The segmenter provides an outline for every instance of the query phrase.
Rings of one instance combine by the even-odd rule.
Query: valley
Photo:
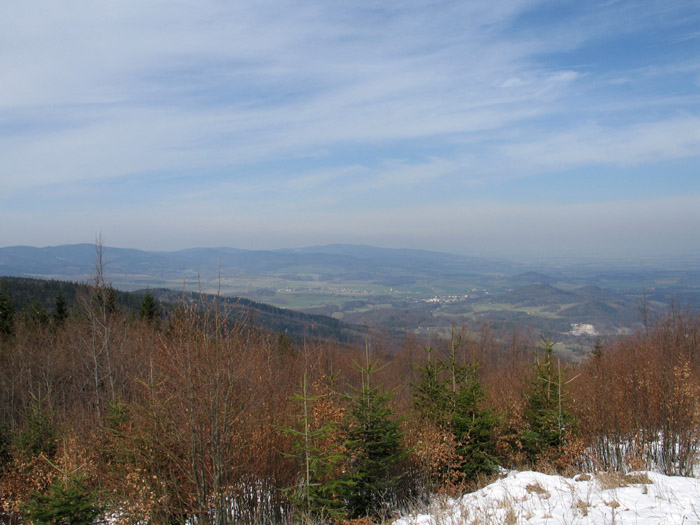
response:
[[[155,252],[105,247],[105,268],[110,281],[119,290],[161,289],[175,291],[218,293],[226,297],[245,299],[283,309],[330,317],[347,325],[361,325],[368,329],[405,332],[428,338],[446,336],[455,325],[477,333],[485,322],[494,330],[506,332],[519,329],[552,334],[566,351],[577,354],[591,348],[597,338],[624,335],[642,328],[644,315],[653,317],[671,308],[700,307],[700,267],[690,259],[679,262],[636,263],[622,262],[595,263],[575,261],[568,264],[502,261],[420,250],[402,250],[349,245],[330,245],[289,250],[255,251],[230,248],[202,248],[170,252]],[[87,244],[43,248],[17,247],[0,248],[0,275],[8,275],[89,282],[94,269],[95,246]]]

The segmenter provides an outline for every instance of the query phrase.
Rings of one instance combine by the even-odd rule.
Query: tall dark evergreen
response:
[[[108,315],[116,312],[118,308],[117,303],[117,295],[115,289],[110,285],[100,291],[105,295],[102,299],[103,307]]]
[[[14,330],[14,320],[15,310],[14,305],[9,295],[5,294],[0,287],[0,338],[11,336]]]
[[[593,349],[591,353],[596,362],[600,362],[603,356],[603,346],[601,341],[599,337],[597,337]]]
[[[15,322],[15,306],[10,298],[10,296],[3,292],[1,287],[0,289],[0,338],[11,336],[14,330]]]
[[[362,386],[351,398],[345,446],[348,457],[345,495],[349,517],[377,516],[401,499],[399,492],[399,484],[402,478],[401,463],[406,456],[398,423],[393,417],[393,413],[388,404],[391,394],[381,392],[378,387],[373,386],[372,375],[379,369],[375,363],[370,363],[367,349],[365,366],[360,368],[362,379]]]
[[[59,290],[55,303],[55,308],[53,318],[55,325],[60,326],[66,320],[68,316],[68,312],[66,300],[61,290]]]
[[[143,297],[139,310],[139,317],[144,320],[150,323],[156,323],[160,314],[160,309],[157,301],[148,288],[146,293]]]

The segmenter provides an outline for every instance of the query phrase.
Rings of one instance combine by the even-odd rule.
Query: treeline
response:
[[[103,279],[78,293],[75,308],[66,316],[41,322],[5,307],[12,302],[5,291],[0,294],[0,510],[8,520],[83,523],[99,518],[121,523],[339,523],[351,520],[380,521],[437,493],[458,494],[496,476],[498,467],[557,470],[659,468],[668,473],[690,474],[698,451],[698,390],[700,386],[700,318],[696,313],[673,311],[634,336],[597,345],[585,362],[576,365],[559,362],[551,340],[534,341],[518,333],[495,335],[486,325],[478,338],[456,330],[451,339],[429,347],[408,340],[397,350],[378,338],[358,347],[329,342],[296,342],[248,324],[230,322],[223,304],[215,301],[204,310],[185,303],[166,316],[157,315],[157,305],[145,298],[136,316],[115,304]]]
[[[77,306],[78,298],[87,292],[88,287],[86,283],[31,278],[2,276],[0,280],[0,290],[12,302],[15,312],[19,315],[28,315],[44,319],[54,319],[57,309],[63,308],[69,310]],[[126,311],[138,312],[142,299],[140,294],[125,292],[110,288],[110,293],[115,305]]]
[[[180,291],[162,288],[149,289],[132,292],[125,292],[109,287],[108,292],[116,306],[129,315],[136,316],[141,306],[143,296],[147,293],[157,300],[163,317],[172,314],[177,305],[187,302],[196,307],[208,307],[215,301],[226,307],[224,312],[230,320],[240,323],[251,323],[262,327],[267,330],[284,333],[288,338],[301,340],[305,338],[328,339],[345,343],[359,343],[367,338],[368,330],[360,325],[352,325],[324,315],[318,315],[280,308],[241,297],[221,296],[197,292]],[[44,321],[54,319],[59,304],[69,310],[77,306],[77,298],[86,293],[87,284],[63,281],[4,276],[0,278],[0,288],[12,301],[15,310],[19,315],[28,316]]]

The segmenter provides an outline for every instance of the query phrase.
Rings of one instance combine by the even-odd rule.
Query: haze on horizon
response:
[[[260,249],[340,243],[419,248],[477,255],[549,255],[623,257],[698,254],[700,245],[700,4],[695,0],[612,0],[587,2],[512,0],[381,3],[362,1],[340,4],[286,0],[246,2],[98,0],[94,2],[31,0],[0,4],[0,246],[90,243],[100,231],[108,245],[158,251],[213,245]]]

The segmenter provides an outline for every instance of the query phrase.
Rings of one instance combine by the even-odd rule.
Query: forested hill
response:
[[[220,297],[210,294],[202,294],[195,292],[181,292],[163,288],[149,290],[158,301],[163,315],[167,316],[179,305],[185,304],[196,307],[211,306],[218,300],[220,309],[229,319],[243,323],[251,323],[264,329],[285,334],[296,339],[331,339],[338,342],[353,343],[364,340],[367,336],[367,329],[362,326],[345,323],[328,316],[306,313],[285,309],[239,297]],[[6,276],[0,276],[0,291],[10,297],[17,312],[45,312],[49,318],[54,315],[58,298],[62,296],[69,311],[78,309],[78,297],[89,289],[87,284],[75,282]],[[119,308],[129,315],[137,315],[147,289],[130,292],[113,290],[115,301]]]
[[[310,314],[282,308],[240,297],[218,296],[211,294],[202,294],[195,292],[181,292],[164,288],[149,290],[152,295],[165,304],[176,305],[184,301],[191,304],[199,304],[212,305],[215,301],[219,301],[219,306],[226,316],[233,320],[243,323],[252,323],[272,331],[283,333],[295,338],[330,339],[340,342],[351,343],[361,342],[367,338],[368,332],[366,327],[342,322],[332,317],[318,314]],[[141,295],[145,294],[145,289],[134,293]]]

